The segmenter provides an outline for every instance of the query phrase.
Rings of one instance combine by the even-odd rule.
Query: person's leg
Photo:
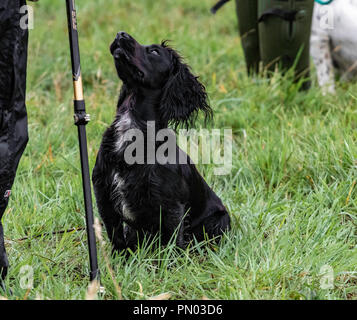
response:
[[[2,0],[0,7],[0,222],[6,210],[6,209],[19,162],[28,141],[27,122],[27,116],[25,103],[28,31],[28,29],[21,29],[20,24],[21,15],[20,10],[21,6],[26,4],[26,0]],[[0,223],[0,281],[6,277],[8,265],[8,261],[4,244],[4,238],[3,225]]]
[[[310,53],[310,38],[314,1],[310,0],[258,0],[258,7],[259,34],[260,46],[260,53],[263,64],[265,68],[273,72],[278,64],[282,72],[294,67],[297,80],[302,78],[309,79]],[[305,81],[303,88],[308,89],[310,85],[310,81]]]
[[[0,276],[1,280],[0,281],[0,285],[2,284],[2,280],[4,280],[7,274],[8,262],[8,260],[6,254],[4,240],[3,227],[0,221],[0,267]]]
[[[258,0],[236,0],[236,9],[238,20],[239,32],[244,53],[246,64],[247,70],[249,75],[259,72],[260,54],[259,44],[258,21]]]

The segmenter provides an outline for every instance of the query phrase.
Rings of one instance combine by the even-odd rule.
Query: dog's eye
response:
[[[154,49],[149,52],[152,54],[160,56],[158,55],[160,55],[158,51],[159,50]]]

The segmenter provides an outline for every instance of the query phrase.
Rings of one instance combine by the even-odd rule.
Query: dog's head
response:
[[[125,32],[119,32],[111,45],[110,50],[114,58],[117,71],[119,76],[125,84],[132,88],[142,88],[148,90],[161,91],[159,109],[160,117],[163,122],[174,124],[176,126],[181,123],[187,124],[193,124],[200,110],[204,112],[206,118],[211,118],[212,112],[207,102],[207,96],[205,88],[191,72],[189,66],[185,64],[179,54],[164,42],[159,45],[155,44],[146,46],[138,43],[135,39]]]

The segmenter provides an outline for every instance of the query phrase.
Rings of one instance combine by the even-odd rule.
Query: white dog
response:
[[[318,83],[323,89],[324,93],[328,92],[335,93],[335,72],[340,76],[341,80],[349,80],[353,78],[357,78],[357,0],[334,0],[330,5],[322,5],[315,3],[313,18],[311,40],[311,54],[317,71]]]

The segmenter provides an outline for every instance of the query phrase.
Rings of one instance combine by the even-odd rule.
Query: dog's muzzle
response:
[[[134,54],[135,48],[135,41],[130,35],[125,32],[119,32],[110,47],[110,51],[114,58],[117,54],[119,58],[120,53],[124,54],[125,56],[132,55]]]

